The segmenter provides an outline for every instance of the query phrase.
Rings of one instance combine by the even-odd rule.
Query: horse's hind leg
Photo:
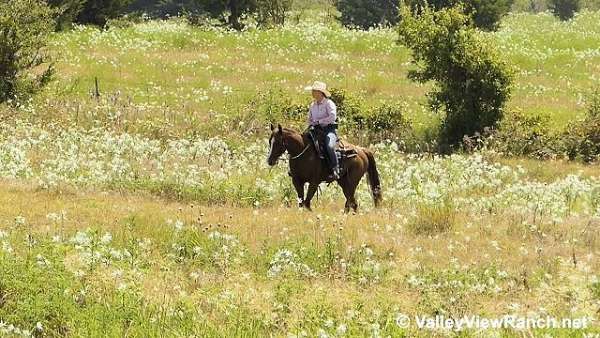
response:
[[[340,185],[346,198],[345,208],[344,210],[347,214],[351,209],[355,212],[357,212],[358,205],[355,197],[355,193],[357,185],[353,182],[347,176],[344,180],[339,182]]]
[[[304,207],[304,182],[296,178],[293,178],[293,184],[297,192],[298,206],[300,208]]]

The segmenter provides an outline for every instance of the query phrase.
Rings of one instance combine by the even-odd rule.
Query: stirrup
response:
[[[340,179],[341,177],[340,171],[338,168],[337,170],[333,169],[331,173],[328,175],[327,179],[332,181],[336,181]]]

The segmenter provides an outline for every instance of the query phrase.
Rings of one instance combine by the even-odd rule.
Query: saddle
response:
[[[324,129],[317,128],[313,129],[310,129],[307,131],[309,138],[312,142],[319,158],[325,161],[328,161],[327,154],[324,144],[325,144],[325,134],[323,130]],[[356,150],[347,148],[343,141],[338,137],[336,144],[335,151],[340,166],[340,170],[343,171],[343,164],[345,159],[352,158],[358,156]]]

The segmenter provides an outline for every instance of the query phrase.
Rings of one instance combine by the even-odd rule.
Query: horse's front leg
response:
[[[304,207],[309,210],[311,210],[311,201],[315,194],[318,188],[319,184],[317,183],[310,183],[308,189],[305,201],[304,203]]]
[[[301,208],[304,206],[304,182],[301,180],[293,176],[292,181],[293,179],[293,184],[295,188],[297,193],[298,207]]]

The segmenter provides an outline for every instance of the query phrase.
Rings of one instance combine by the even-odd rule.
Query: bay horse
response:
[[[298,206],[311,210],[311,201],[317,191],[319,184],[323,182],[332,183],[327,181],[330,171],[325,162],[319,157],[314,144],[307,133],[302,134],[292,129],[284,128],[279,124],[276,129],[272,124],[269,142],[269,153],[267,161],[269,166],[275,166],[280,158],[286,151],[289,155],[289,172],[298,197]],[[367,149],[344,142],[345,149],[355,150],[356,156],[343,159],[343,170],[337,182],[342,189],[346,199],[345,208],[347,214],[351,209],[356,213],[358,206],[355,196],[356,189],[363,176],[367,173],[372,196],[376,207],[380,204],[382,197],[380,180],[373,152]],[[309,184],[306,196],[304,192],[305,182]]]

